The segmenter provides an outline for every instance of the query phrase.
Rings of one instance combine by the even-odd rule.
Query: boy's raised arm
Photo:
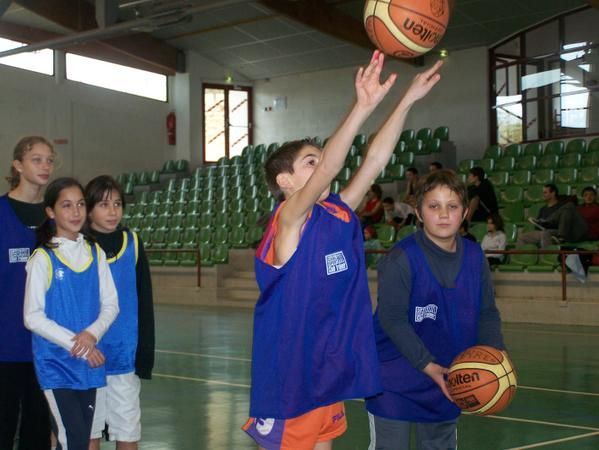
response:
[[[371,184],[387,164],[403,129],[404,123],[408,113],[414,103],[425,96],[440,79],[438,71],[442,65],[442,61],[437,61],[431,68],[415,76],[410,86],[395,109],[377,134],[369,148],[365,159],[360,168],[354,176],[349,184],[341,193],[342,200],[354,209],[359,205]]]
[[[314,172],[305,185],[289,198],[280,215],[280,225],[295,225],[299,227],[304,223],[308,213],[342,168],[347,154],[357,133],[364,122],[388,92],[397,78],[394,73],[383,83],[379,81],[384,61],[384,54],[376,50],[367,68],[360,68],[357,73],[355,81],[357,99],[350,112],[327,142],[323,151],[319,162]]]

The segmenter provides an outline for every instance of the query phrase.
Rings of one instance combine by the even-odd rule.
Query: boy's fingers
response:
[[[395,82],[397,78],[397,74],[394,73],[390,75],[385,82],[384,81],[383,87],[388,90],[392,87]]]
[[[443,64],[443,62],[442,60],[438,60],[433,66],[424,72],[423,73],[427,79],[431,78],[439,69]]]

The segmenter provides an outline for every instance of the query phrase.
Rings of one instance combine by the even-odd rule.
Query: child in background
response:
[[[354,137],[366,119],[389,91],[395,79],[393,74],[384,84],[379,82],[384,56],[376,50],[368,67],[358,71],[355,84],[357,99],[350,113],[322,150],[313,141],[294,141],[283,146],[271,155],[265,165],[266,181],[276,197],[282,192],[286,199],[274,211],[262,242],[256,253],[256,275],[261,294],[255,309],[254,323],[250,417],[243,429],[264,449],[331,449],[333,440],[346,430],[346,421],[343,400],[373,395],[381,390],[371,320],[371,306],[364,260],[363,238],[359,220],[353,212],[390,158],[409,110],[416,101],[425,96],[441,77],[437,73],[441,63],[416,76],[409,89],[376,136],[363,163],[348,185],[339,195],[330,193],[330,184],[343,166]]]
[[[481,246],[484,251],[491,250],[505,250],[507,239],[504,230],[504,221],[498,213],[492,213],[487,220],[487,229],[488,231],[482,239]],[[486,254],[486,258],[491,266],[501,264],[504,260],[505,255],[501,254]]]
[[[104,175],[92,179],[84,189],[88,212],[88,230],[106,253],[110,269],[118,292],[120,313],[104,337],[100,346],[106,359],[107,387],[98,389],[90,450],[100,449],[100,439],[104,428],[107,423],[110,441],[116,441],[116,450],[136,450],[141,436],[140,379],[150,379],[154,361],[154,318],[151,281],[149,266],[142,242],[137,234],[120,226],[125,205],[123,189],[112,177]]]
[[[39,246],[28,262],[24,306],[24,323],[33,333],[33,356],[37,377],[47,399],[53,419],[52,428],[58,440],[58,448],[73,450],[87,450],[95,406],[96,388],[104,386],[106,382],[103,354],[96,346],[118,314],[118,303],[117,294],[104,252],[96,245],[89,242],[80,232],[86,217],[86,209],[82,186],[73,178],[61,178],[50,183],[44,196],[44,202],[47,219],[37,230]]]
[[[32,358],[31,332],[25,328],[23,321],[23,303],[26,277],[25,264],[36,246],[35,227],[39,226],[46,218],[42,201],[43,190],[53,172],[55,155],[52,145],[44,137],[30,136],[21,139],[15,146],[9,181],[11,190],[0,198],[0,219],[2,226],[0,237],[0,328],[0,449],[13,449],[17,427],[20,418],[19,438],[17,450],[50,450],[50,417],[47,402],[36,379]]]
[[[441,170],[429,174],[417,188],[417,216],[424,228],[399,242],[379,265],[378,306],[374,322],[384,393],[366,400],[372,435],[371,448],[379,450],[410,449],[411,426],[416,425],[416,448],[453,449],[457,447],[457,419],[461,412],[450,398],[444,377],[453,358],[470,346],[482,344],[504,349],[499,313],[496,307],[490,272],[480,245],[459,237],[459,228],[467,213],[467,199],[466,188],[453,171]]]
[[[365,198],[364,203],[356,212],[361,222],[363,227],[374,224],[379,223],[384,216],[384,212],[382,202],[382,188],[377,184],[373,184],[367,192]]]

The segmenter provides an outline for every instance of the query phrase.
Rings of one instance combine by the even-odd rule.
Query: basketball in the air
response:
[[[516,375],[513,365],[505,353],[492,347],[480,345],[468,348],[454,359],[449,369],[447,382],[449,393],[459,408],[468,413],[479,415],[486,415],[498,413],[508,406],[515,394],[517,383]]]
[[[388,55],[400,58],[412,58],[422,55],[436,46],[444,35],[449,20],[450,10],[448,0],[366,0],[364,15],[364,23],[368,36],[375,46]]]

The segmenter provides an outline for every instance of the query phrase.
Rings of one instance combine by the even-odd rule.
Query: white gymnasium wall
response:
[[[22,136],[36,134],[44,136],[50,140],[65,139],[67,143],[54,145],[60,156],[61,166],[56,174],[74,176],[84,182],[99,174],[106,173],[115,175],[127,171],[159,168],[165,159],[167,147],[166,140],[165,117],[169,110],[169,104],[66,80],[61,77],[44,76],[23,70],[0,65],[0,151],[0,174],[8,174],[14,145]]]
[[[353,102],[354,95],[353,91],[354,67],[277,78],[255,82],[254,94],[254,143],[282,142],[286,140],[308,136],[326,137],[332,133]],[[488,65],[486,48],[477,48],[451,53],[445,62],[442,72],[443,78],[427,98],[415,105],[408,117],[406,128],[436,127],[442,125],[450,126],[450,139],[457,145],[457,159],[479,158],[488,144]],[[396,71],[399,75],[398,81],[389,95],[365,124],[362,131],[369,134],[376,130],[391,110],[414,75],[423,69],[403,63],[394,62],[387,65],[387,69]],[[287,109],[265,111],[279,97],[287,97]],[[430,66],[435,60],[427,57],[426,66]]]

